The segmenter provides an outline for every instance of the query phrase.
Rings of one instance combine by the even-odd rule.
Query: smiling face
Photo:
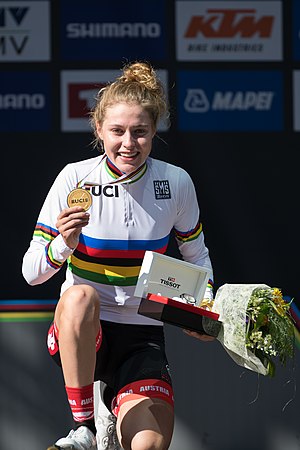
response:
[[[152,145],[152,139],[155,133],[154,125],[147,110],[138,104],[118,103],[106,108],[105,116],[102,123],[97,122],[97,133],[100,139],[103,141],[105,152],[108,157],[118,169],[127,174],[134,170],[144,163],[151,151]]]

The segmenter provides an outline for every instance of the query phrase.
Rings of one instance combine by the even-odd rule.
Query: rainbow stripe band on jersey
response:
[[[195,239],[199,236],[202,231],[202,224],[199,220],[196,226],[196,227],[186,232],[182,232],[178,230],[175,229],[175,235],[178,240],[182,242],[187,242],[191,241]]]
[[[155,240],[133,240],[129,241],[123,240],[108,240],[91,238],[81,234],[79,244],[74,252],[68,259],[68,268],[76,275],[88,280],[107,285],[124,286],[133,286],[136,284],[143,258],[146,250],[151,250],[160,253],[165,253],[168,246],[169,236]]]

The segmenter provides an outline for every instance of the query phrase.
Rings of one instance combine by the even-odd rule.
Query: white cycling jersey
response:
[[[31,243],[23,259],[23,274],[28,283],[32,285],[43,283],[55,274],[66,263],[66,278],[61,289],[61,293],[74,284],[89,284],[98,291],[101,301],[101,319],[121,323],[161,325],[158,321],[136,314],[140,299],[134,296],[134,292],[143,257],[146,250],[166,253],[170,233],[174,230],[179,249],[184,260],[207,268],[212,272],[208,250],[205,246],[195,189],[192,180],[184,169],[149,157],[139,169],[134,178],[120,182],[121,172],[105,157],[101,156],[94,158],[66,165],[56,178],[41,209]],[[89,224],[83,228],[76,250],[68,248],[55,226],[58,216],[62,209],[67,208],[67,197],[71,190],[79,187],[90,190],[92,198]],[[206,296],[213,294],[211,289]]]

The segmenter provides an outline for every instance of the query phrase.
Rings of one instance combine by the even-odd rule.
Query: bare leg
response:
[[[87,285],[77,285],[69,288],[62,296],[57,306],[55,314],[55,322],[59,331],[59,339],[60,353],[65,384],[70,387],[79,387],[86,386],[93,383],[96,358],[95,343],[100,324],[99,319],[100,304],[99,297],[94,288]]]
[[[174,423],[174,412],[172,406],[163,400],[156,398],[144,398],[146,399],[133,400],[124,402],[120,409],[117,422],[117,430],[120,443],[125,450],[168,450],[172,438]]]

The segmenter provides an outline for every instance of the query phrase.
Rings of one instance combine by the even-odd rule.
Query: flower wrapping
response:
[[[272,289],[264,284],[225,284],[218,289],[213,305],[212,310],[219,314],[219,319],[222,324],[220,332],[217,338],[230,356],[237,364],[248,369],[264,375],[270,374],[268,365],[263,363],[263,359],[258,357],[255,352],[250,350],[247,341],[247,332],[249,324],[248,305],[254,291],[258,288],[270,290]]]

